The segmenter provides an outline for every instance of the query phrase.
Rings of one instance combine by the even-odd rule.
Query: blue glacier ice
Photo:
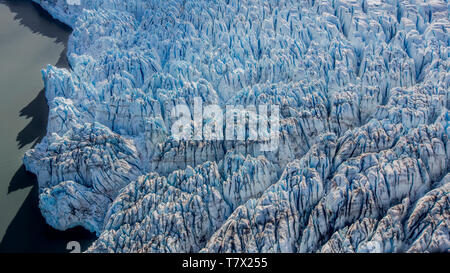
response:
[[[450,3],[445,0],[267,0],[80,0],[78,6],[67,0],[34,0],[56,18],[73,28],[67,51],[71,70],[48,66],[42,72],[50,111],[46,137],[23,158],[26,168],[37,175],[40,189],[40,209],[47,222],[56,229],[64,230],[78,225],[95,232],[98,237],[87,252],[433,252],[450,250],[450,112]],[[173,141],[170,129],[173,123],[170,113],[176,105],[186,104],[193,113],[194,97],[200,97],[204,104],[235,105],[277,104],[282,109],[279,148],[273,152],[261,152],[253,141]]]

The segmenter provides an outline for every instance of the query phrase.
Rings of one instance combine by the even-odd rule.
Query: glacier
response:
[[[23,157],[26,168],[37,175],[40,189],[39,206],[48,224],[60,231],[80,225],[98,235],[87,252],[448,252],[450,248],[450,126],[450,36],[450,5],[447,0],[267,0],[80,0],[78,4],[64,0],[32,0],[73,29],[68,46],[69,70],[48,65],[42,72],[49,109],[47,136]],[[174,141],[170,132],[173,121],[169,114],[176,105],[185,104],[193,111],[194,97],[200,97],[205,104],[232,105],[277,104],[281,110],[280,142],[277,151],[262,152],[253,141]]]

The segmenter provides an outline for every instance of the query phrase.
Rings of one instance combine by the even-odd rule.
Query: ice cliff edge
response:
[[[99,236],[88,252],[400,252],[448,251],[450,247],[449,173],[450,145],[449,139],[450,27],[448,1],[392,0],[263,1],[253,0],[206,1],[202,0],[137,1],[63,0],[34,0],[58,19],[73,28],[68,53],[71,71],[49,66],[42,71],[50,112],[46,138],[24,156],[25,167],[39,177],[40,209],[48,223],[59,230],[81,225]],[[262,152],[250,141],[174,141],[171,135],[172,119],[170,114],[175,105],[184,104],[192,111],[195,97],[200,97],[204,104],[233,105],[277,104],[281,110],[280,142],[275,152]]]

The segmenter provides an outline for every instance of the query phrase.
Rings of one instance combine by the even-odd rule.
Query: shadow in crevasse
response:
[[[13,220],[8,227],[0,245],[0,252],[18,253],[29,252],[65,252],[68,241],[79,241],[83,251],[95,239],[95,235],[80,227],[75,228],[65,231],[58,231],[49,226],[41,214],[38,205],[39,188],[36,176],[26,170],[23,164],[17,171],[9,183],[8,194],[12,192],[32,186],[32,189]],[[15,16],[14,18],[34,33],[38,33],[47,37],[54,38],[56,43],[65,43],[65,49],[60,56],[56,66],[69,69],[67,58],[67,42],[71,29],[63,24],[51,18],[49,14],[39,6],[29,0],[0,0],[0,4],[5,4]],[[46,133],[47,121],[49,112],[44,90],[41,90],[35,99],[20,111],[19,115],[31,119],[30,123],[18,134],[17,139],[19,150],[29,144],[35,144],[40,142]]]

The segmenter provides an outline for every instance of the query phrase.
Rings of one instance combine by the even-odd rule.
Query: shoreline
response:
[[[6,221],[7,215],[12,214],[14,205],[10,204],[10,199],[20,207],[10,222],[4,225],[8,225],[2,236],[0,244],[0,252],[69,252],[66,248],[68,241],[79,241],[83,251],[95,239],[95,235],[81,227],[72,228],[66,231],[59,231],[49,226],[41,214],[38,204],[38,183],[35,175],[27,171],[21,161],[25,151],[33,147],[46,135],[46,128],[48,120],[48,107],[40,71],[45,67],[40,59],[39,69],[30,73],[39,78],[40,82],[26,77],[25,82],[31,82],[35,85],[41,85],[40,91],[31,91],[27,89],[27,95],[35,97],[25,107],[20,106],[18,114],[14,108],[8,116],[26,119],[27,125],[18,133],[16,138],[17,148],[12,148],[7,154],[17,153],[20,158],[20,167],[16,170],[11,179],[6,178],[10,175],[2,175],[7,192],[3,202],[7,205],[2,211],[2,221]],[[20,52],[21,48],[15,53],[23,55],[30,52],[32,56],[41,52],[34,53],[31,46],[38,38],[41,43],[53,43],[55,47],[63,49],[57,56],[51,47],[42,55],[51,54],[56,61],[44,61],[50,63],[60,68],[66,68],[70,69],[67,58],[67,42],[71,32],[71,28],[53,17],[39,5],[30,0],[1,0],[0,5],[4,18],[12,14],[14,23],[9,21],[10,25],[4,25],[4,32],[13,35],[17,35],[13,28],[25,29],[22,39],[29,40],[23,44],[26,52]],[[18,59],[17,63],[5,62],[5,70],[11,65],[22,65]],[[8,162],[4,169],[14,169],[13,163]],[[12,87],[6,87],[7,82],[3,81],[2,86],[4,92]],[[15,123],[14,120],[5,120],[5,127],[9,129],[8,123]],[[23,61],[24,67],[33,66],[34,64]],[[19,96],[18,90],[11,90]],[[12,96],[13,101],[20,100]],[[20,205],[19,199],[24,200]],[[35,61],[31,58],[28,62]],[[21,196],[14,199],[15,195]],[[9,40],[5,45],[9,45]]]

